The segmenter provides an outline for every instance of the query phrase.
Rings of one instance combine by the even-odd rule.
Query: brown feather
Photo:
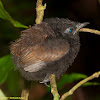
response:
[[[20,62],[27,63],[25,64],[32,63],[30,64],[39,62],[44,61],[54,61],[59,59],[66,54],[69,50],[68,47],[69,49],[69,45],[65,45],[64,47],[66,48],[63,48],[63,46],[60,46],[59,49],[52,48],[55,46],[52,47],[51,45],[51,48],[48,48],[50,49],[40,46],[35,47],[27,48],[26,52],[22,55],[20,60],[22,61]]]
[[[41,23],[40,25],[36,25],[26,30],[22,31],[21,38],[20,38],[14,42],[12,44],[10,48],[11,50],[11,52],[14,56],[18,57],[19,61],[18,62],[19,64],[23,64],[25,65],[21,67],[26,67],[28,65],[39,62],[54,61],[59,59],[66,54],[69,50],[69,45],[65,40],[60,38],[61,37],[57,38],[54,32],[47,24],[45,24],[41,26]],[[48,26],[49,30],[48,32],[47,27]],[[45,27],[47,28],[42,28]],[[44,29],[46,30],[43,30]]]

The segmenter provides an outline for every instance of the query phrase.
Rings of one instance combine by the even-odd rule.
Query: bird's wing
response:
[[[27,48],[23,47],[25,48],[21,48],[21,43],[19,47],[18,45],[16,49],[16,46],[14,49],[14,46],[12,52],[14,56],[15,54],[17,58],[18,56],[19,64],[29,65],[27,66],[21,66],[24,67],[24,70],[30,72],[35,72],[42,68],[41,66],[47,65],[46,64],[45,62],[55,61],[60,59],[63,56],[69,52],[69,46],[68,42],[64,41],[66,40],[58,39],[46,39],[48,40],[43,43],[38,44],[34,46],[28,46]]]
[[[33,47],[28,47],[26,51],[24,51],[26,52],[22,54],[21,61],[25,63],[29,63],[29,62],[33,64],[34,63],[42,62],[51,61],[55,61],[59,59],[67,53],[68,53],[69,49],[69,45],[66,41],[66,44],[64,40],[59,40],[61,41],[57,40],[47,40],[49,41],[45,41],[45,43],[38,45],[37,45]]]

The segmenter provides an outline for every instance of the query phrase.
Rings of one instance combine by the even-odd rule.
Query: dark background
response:
[[[98,1],[99,0],[45,0],[42,2],[47,3],[47,7],[45,11],[45,15],[44,18],[52,17],[69,18],[70,20],[82,22],[90,22],[90,25],[86,26],[89,28],[100,30],[100,5]],[[95,34],[89,33],[82,33],[81,31],[80,36],[81,46],[80,51],[72,66],[68,69],[67,73],[71,73],[75,72],[82,73],[88,75],[90,75],[95,72],[100,70],[100,36]],[[28,26],[30,25],[34,25],[35,21],[36,14],[35,9],[36,4],[36,0],[1,0],[4,6],[4,7],[10,14],[14,19]],[[1,57],[9,53],[10,52],[9,50],[10,42],[15,40],[15,39],[19,38],[20,34],[20,30],[21,31],[24,29],[13,27],[13,25],[8,21],[0,19],[0,57]],[[91,86],[89,87],[79,88],[73,95],[71,100],[100,100],[100,86]],[[32,83],[36,85],[35,86],[33,85],[31,86],[30,93],[30,100],[52,100],[52,95],[51,95],[46,92],[46,88],[44,85],[36,83]],[[12,92],[9,92],[9,88],[7,84],[5,82],[1,87],[7,96],[12,95]],[[20,86],[17,88],[19,91],[18,91],[14,94],[20,95],[20,91],[20,87],[23,86],[23,80],[24,79],[20,78]],[[67,90],[63,90],[59,93],[63,94],[62,93],[66,91]],[[100,82],[100,77],[99,79],[96,79],[94,80]],[[73,86],[73,84],[71,84],[67,86]],[[15,84],[17,84],[13,82],[13,86]],[[12,73],[14,73],[13,70]],[[66,86],[65,86],[66,88],[68,87]],[[7,90],[8,88],[8,92]]]

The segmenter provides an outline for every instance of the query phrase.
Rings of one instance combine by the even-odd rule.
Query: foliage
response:
[[[19,87],[19,80],[20,82],[19,78],[19,74],[17,70],[10,70],[8,74],[7,80],[6,83],[7,88],[8,86],[9,94],[11,94],[13,96],[17,96],[19,93],[19,89],[22,89],[20,88]]]
[[[64,85],[71,83],[72,83],[81,79],[83,79],[87,77],[85,74],[77,73],[73,73],[71,74],[64,74],[61,78],[57,83],[57,84],[58,91],[60,91]],[[100,85],[100,83],[96,82],[86,82],[83,86],[87,87],[86,86]],[[51,87],[48,87],[48,91],[50,92]]]
[[[6,81],[8,88],[8,89],[11,94],[11,95],[16,96],[18,93],[19,87],[19,83],[18,85],[19,81],[19,77],[18,73],[15,69],[15,67],[12,61],[11,56],[12,55],[5,55],[7,56],[2,56],[4,57],[0,58],[0,84],[2,84]]]
[[[14,69],[14,66],[11,60],[11,56],[9,55],[7,55],[1,58],[0,59],[0,83],[1,85],[4,81],[5,83],[6,78],[7,80],[8,72],[12,69]]]
[[[100,85],[100,83],[96,82],[87,82],[82,85],[86,87],[86,86],[90,86],[93,85],[91,86],[96,85]]]
[[[13,19],[9,14],[4,8],[2,2],[0,0],[0,18],[7,20],[8,20],[16,27],[24,28],[28,28],[28,27]]]
[[[88,77],[86,75],[78,73],[74,73],[70,74],[66,74],[64,75],[63,76],[59,82],[57,83],[58,87],[58,89],[59,89],[67,83],[67,84],[70,83],[74,82],[74,81],[82,79]]]

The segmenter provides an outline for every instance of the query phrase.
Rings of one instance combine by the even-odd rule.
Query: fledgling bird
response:
[[[17,40],[11,44],[10,49],[12,54],[12,58],[17,68],[20,72],[22,76],[23,77],[27,80],[35,81],[39,81],[44,83],[49,82],[49,75],[51,74],[55,74],[56,79],[60,77],[68,68],[73,62],[75,58],[79,51],[80,45],[79,31],[80,29],[88,24],[87,22],[85,23],[81,23],[72,21],[68,19],[60,18],[47,18],[49,19],[45,19],[41,24],[36,24],[28,29],[22,31],[21,37]]]

